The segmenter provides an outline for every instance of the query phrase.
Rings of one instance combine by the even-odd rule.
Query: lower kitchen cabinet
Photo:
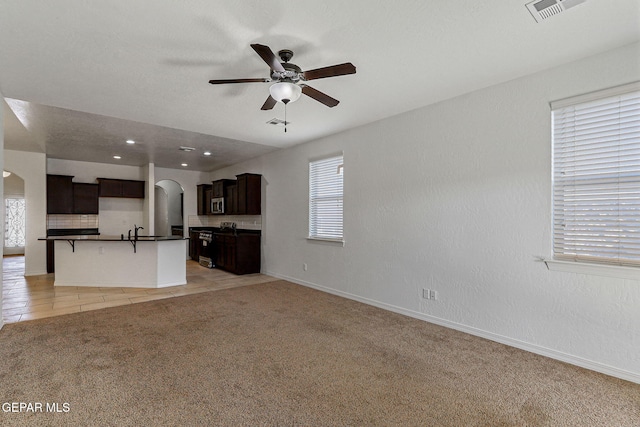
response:
[[[214,233],[213,240],[215,254],[215,258],[214,262],[216,267],[230,272],[236,274],[260,273],[260,234],[239,234],[235,235],[229,234],[220,234]]]
[[[199,261],[200,249],[199,247],[200,243],[199,235],[199,231],[190,231],[189,238],[190,236],[189,243],[189,255],[191,259],[197,262]]]

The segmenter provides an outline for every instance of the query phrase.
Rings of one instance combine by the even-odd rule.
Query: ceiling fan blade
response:
[[[269,47],[265,45],[255,44],[251,44],[251,46],[262,59],[269,65],[272,70],[281,72],[285,72],[284,68],[276,56]]]
[[[352,74],[356,74],[356,67],[351,63],[345,63],[337,65],[329,66],[312,70],[306,71],[303,74],[305,80],[311,80],[330,77]]]
[[[210,85],[211,84],[219,84],[240,83],[263,82],[270,82],[271,80],[272,79],[264,78],[248,78],[246,79],[231,79],[213,80],[209,80]]]
[[[305,85],[301,85],[302,87],[302,93],[324,104],[329,107],[333,107],[338,105],[339,101],[309,86]]]
[[[277,102],[272,96],[269,96],[261,108],[261,110],[269,110],[273,109],[273,108]]]

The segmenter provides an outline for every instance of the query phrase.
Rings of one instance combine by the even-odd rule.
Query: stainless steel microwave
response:
[[[211,201],[211,213],[214,214],[224,214],[225,212],[225,207],[224,198],[212,198]]]

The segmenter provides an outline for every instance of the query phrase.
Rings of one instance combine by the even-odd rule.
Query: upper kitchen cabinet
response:
[[[81,183],[73,183],[73,214],[99,214],[99,184]]]
[[[47,189],[46,193],[47,197],[47,214],[73,214],[73,184],[72,182],[73,176],[59,175],[51,175],[47,174]]]
[[[97,178],[99,185],[99,197],[140,198],[145,198],[145,181],[127,180],[101,178]]]
[[[197,186],[197,215],[210,215],[211,213],[212,185],[208,184],[201,184]]]
[[[212,182],[212,198],[219,198],[226,197],[226,191],[227,187],[237,184],[235,180],[226,179],[217,180]]]
[[[237,209],[236,213],[242,215],[261,215],[261,175],[246,173],[245,174],[237,175]]]

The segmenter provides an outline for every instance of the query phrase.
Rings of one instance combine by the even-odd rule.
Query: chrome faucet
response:
[[[138,240],[138,230],[143,229],[145,229],[142,226],[138,227],[138,226],[134,224],[134,228],[135,230],[134,235],[134,239],[137,240]]]

